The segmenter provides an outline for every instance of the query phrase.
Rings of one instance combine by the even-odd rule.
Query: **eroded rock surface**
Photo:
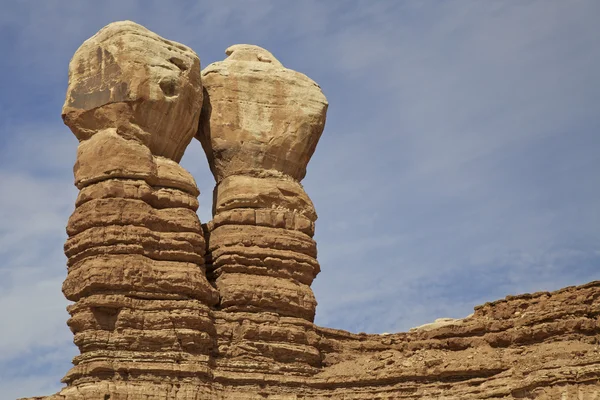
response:
[[[69,88],[63,113],[65,121],[80,141],[74,173],[80,192],[67,228],[68,275],[62,290],[71,301],[69,323],[81,352],[64,380],[66,387],[48,400],[380,399],[538,399],[600,399],[600,282],[548,292],[514,296],[475,308],[474,314],[461,320],[441,319],[403,333],[374,335],[318,327],[312,323],[316,304],[310,285],[319,271],[313,237],[317,213],[300,183],[323,128],[327,103],[318,86],[306,76],[284,68],[269,52],[256,46],[236,45],[227,50],[228,59],[211,65],[202,72],[203,96],[199,60],[189,48],[166,40],[131,22],[111,24],[83,44],[70,63]],[[198,133],[217,183],[214,194],[214,219],[202,228],[196,215],[198,190],[192,177],[177,164],[201,121]]]
[[[317,259],[316,242],[312,239],[317,216],[313,204],[300,183],[324,127],[327,102],[318,85],[304,75],[286,68],[269,52],[257,46],[236,45],[226,49],[227,59],[205,67],[202,73],[205,97],[198,134],[216,181],[213,206],[214,218],[206,226],[208,248],[207,252],[209,277],[219,291],[220,301],[215,314],[218,342],[217,366],[224,371],[254,373],[258,366],[265,374],[308,376],[317,372],[321,362],[313,320],[317,303],[310,286],[320,269]]]
[[[213,311],[219,340],[246,343],[237,350],[253,363],[253,370],[239,361],[240,370],[218,364],[212,370],[210,390],[206,389],[206,381],[193,375],[183,380],[174,373],[161,379],[142,376],[130,380],[106,379],[95,385],[72,386],[47,399],[57,400],[78,399],[103,399],[110,393],[109,399],[176,399],[180,400],[219,399],[352,399],[356,400],[379,399],[438,399],[461,400],[502,399],[558,400],[567,399],[596,400],[600,394],[600,280],[582,286],[565,288],[555,292],[544,292],[515,296],[476,307],[474,315],[454,324],[423,330],[385,335],[369,334],[355,334],[339,330],[318,327],[306,321],[304,327],[315,346],[322,365],[309,374],[305,371],[282,370],[277,373],[255,352],[256,348],[266,349],[263,357],[270,356],[264,339],[278,335],[287,339],[289,347],[280,346],[279,354],[299,359],[312,357],[310,351],[293,353],[303,344],[305,334],[289,334],[300,330],[297,320],[271,314]]]
[[[200,73],[200,60],[191,49],[181,44],[164,39],[143,27],[130,21],[111,23],[81,45],[69,64],[69,84],[65,103],[63,107],[63,119],[80,141],[92,140],[99,132],[107,130],[117,133],[123,139],[133,141],[147,147],[153,156],[160,156],[179,162],[185,149],[194,135],[202,101],[202,89]],[[129,162],[127,168],[137,168],[136,162]],[[127,174],[126,167],[121,173],[121,177]],[[137,156],[144,156],[138,152],[133,152]],[[99,146],[90,144],[94,149]]]
[[[205,67],[202,73],[205,97],[198,136],[207,155],[216,183],[213,209],[215,218],[206,226],[210,236],[208,252],[211,262],[209,269],[221,296],[219,309],[226,311],[271,312],[282,316],[295,317],[312,321],[315,313],[316,301],[310,286],[319,271],[316,244],[312,238],[317,216],[313,205],[300,183],[324,127],[327,101],[318,85],[303,74],[285,68],[271,53],[257,46],[236,45],[226,49],[227,59]]]
[[[118,22],[105,27],[77,50],[69,66],[69,84],[62,117],[80,141],[74,171],[76,185],[80,190],[75,210],[68,222],[65,252],[68,258],[68,275],[63,286],[64,295],[75,303],[69,307],[70,318],[68,324],[75,336],[74,341],[82,353],[74,359],[74,368],[63,379],[69,386],[66,395],[83,385],[95,390],[102,381],[130,380],[143,375],[209,376],[209,360],[215,338],[210,307],[218,302],[218,294],[206,279],[204,262],[205,240],[196,212],[199,192],[193,177],[177,163],[197,130],[193,128],[203,104],[199,59],[190,48],[164,39],[133,22]]]

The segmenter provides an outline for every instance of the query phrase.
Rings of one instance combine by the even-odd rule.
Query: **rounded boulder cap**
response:
[[[327,101],[320,87],[304,74],[284,67],[270,52],[258,46],[243,44],[229,46],[225,52],[228,56],[225,60],[208,65],[201,73],[205,92],[205,102],[200,121],[197,137],[201,142],[207,156],[211,170],[217,182],[231,175],[273,176],[278,175],[299,181],[305,176],[306,168],[324,128],[327,108]]]
[[[225,60],[247,61],[252,62],[261,62],[273,64],[275,66],[283,67],[283,65],[268,51],[256,45],[242,44],[237,44],[231,46],[226,49],[225,54],[229,57]]]

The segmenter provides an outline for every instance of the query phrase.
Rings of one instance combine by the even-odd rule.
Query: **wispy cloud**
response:
[[[2,323],[0,330],[0,398],[12,398],[42,394],[36,389],[55,391],[60,387],[60,379],[69,367],[70,360],[77,351],[72,343],[72,335],[65,323],[68,316],[66,309],[68,303],[61,293],[61,286],[66,274],[66,260],[61,249],[66,238],[65,227],[68,216],[73,210],[76,191],[73,186],[72,163],[75,153],[77,141],[61,126],[55,123],[32,119],[28,124],[5,124],[1,132],[2,146],[0,150],[0,182],[2,186],[0,201],[0,265],[0,319]]]

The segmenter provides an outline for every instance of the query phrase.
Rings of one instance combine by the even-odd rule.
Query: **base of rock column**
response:
[[[381,399],[445,399],[452,400],[519,399],[540,400],[561,399],[600,399],[600,280],[576,287],[568,287],[557,291],[518,295],[476,307],[473,315],[463,319],[441,321],[412,329],[408,332],[391,334],[356,334],[334,329],[320,328],[309,322],[265,313],[256,314],[212,312],[218,344],[209,375],[185,376],[180,372],[186,367],[172,365],[160,374],[148,374],[77,383],[53,396],[29,399],[68,400],[143,400],[306,399],[350,399],[354,400]]]

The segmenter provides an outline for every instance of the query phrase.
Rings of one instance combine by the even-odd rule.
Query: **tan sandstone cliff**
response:
[[[80,193],[67,228],[68,274],[62,290],[71,302],[69,324],[80,352],[59,393],[43,398],[51,400],[354,399],[600,399],[600,282],[544,293],[515,296],[474,308],[474,314],[462,320],[443,320],[402,333],[379,335],[355,334],[313,325],[316,301],[310,286],[320,269],[313,235],[317,216],[313,204],[300,183],[325,125],[327,102],[318,85],[303,74],[285,68],[270,52],[252,45],[235,45],[226,50],[227,58],[200,71],[200,60],[190,48],[164,39],[131,21],[110,24],[79,47],[69,66],[69,85],[62,117],[80,141],[73,174]],[[192,176],[177,163],[194,135],[202,143],[216,182],[212,220],[202,226],[196,214],[198,190]]]

